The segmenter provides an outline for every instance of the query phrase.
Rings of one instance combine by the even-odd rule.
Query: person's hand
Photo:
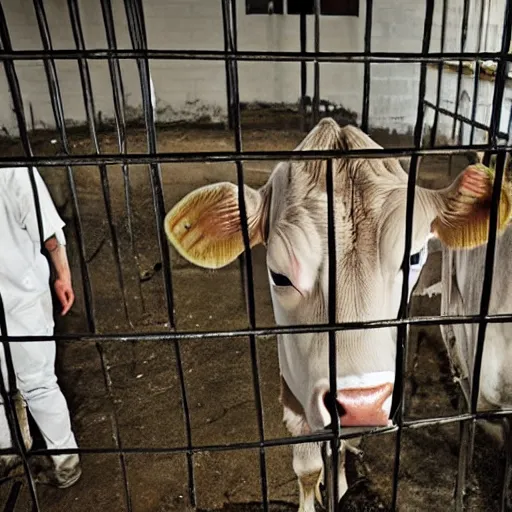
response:
[[[65,316],[72,306],[75,298],[74,293],[71,282],[66,280],[60,279],[56,279],[54,286],[55,291],[58,298],[62,306],[62,310],[61,315]]]

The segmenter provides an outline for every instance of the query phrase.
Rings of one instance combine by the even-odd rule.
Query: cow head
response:
[[[337,322],[363,321],[396,318],[399,307],[403,275],[401,267],[404,251],[407,174],[396,159],[338,159],[333,160],[337,282]],[[244,190],[250,245],[264,244],[267,249],[268,274],[276,322],[281,325],[327,323],[328,267],[327,207],[325,161],[291,161],[279,163],[263,187],[257,191],[246,186]],[[473,247],[486,242],[492,189],[492,174],[481,166],[469,166],[446,189],[434,190],[416,187],[411,254],[411,290],[425,261],[427,240],[434,235],[449,247]],[[387,425],[395,374],[396,328],[367,329],[337,332],[337,395],[342,426]],[[219,183],[198,188],[175,205],[165,218],[166,235],[178,252],[189,261],[202,267],[215,269],[233,262],[244,250],[239,211],[238,187],[230,183]],[[329,389],[327,333],[286,334],[279,337],[279,356],[281,373],[289,389],[303,408],[310,428],[318,431],[331,421],[325,401]],[[296,150],[320,150],[380,148],[371,138],[352,125],[341,128],[333,119],[323,119],[305,138]],[[509,185],[505,183],[500,204],[499,229],[503,229],[511,214],[512,196]]]

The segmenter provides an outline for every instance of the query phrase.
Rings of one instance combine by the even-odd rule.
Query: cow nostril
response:
[[[336,394],[328,391],[324,394],[323,399],[324,404],[327,409],[331,415],[336,413],[340,417],[344,415],[345,411],[343,407],[337,399]]]

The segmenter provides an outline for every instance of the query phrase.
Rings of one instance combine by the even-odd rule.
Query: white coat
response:
[[[54,331],[53,312],[49,278],[50,274],[47,258],[41,253],[41,247],[34,196],[27,168],[0,168],[0,292],[4,306],[8,335],[52,335]],[[18,388],[43,436],[49,449],[76,448],[76,442],[71,427],[68,408],[55,376],[55,341],[30,342],[11,342],[10,345]],[[34,168],[34,175],[37,186],[43,227],[44,241],[54,235],[63,246],[66,242],[63,231],[64,223],[58,214],[50,195],[38,171]],[[3,405],[0,397],[0,448],[11,447],[12,443]],[[8,387],[4,350],[0,345],[0,369],[5,382]]]

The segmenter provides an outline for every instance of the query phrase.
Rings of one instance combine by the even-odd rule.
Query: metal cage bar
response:
[[[175,329],[174,306],[171,263],[170,255],[163,226],[163,221],[165,214],[162,179],[159,162],[149,161],[149,171],[151,182],[159,248],[163,267],[163,276],[169,325],[171,329]],[[189,498],[191,506],[195,507],[196,503],[193,454],[192,449],[192,435],[189,406],[179,341],[175,340],[173,345],[176,362],[176,368],[179,380],[187,444],[187,467]],[[149,63],[147,57],[137,59],[142,96],[145,123],[147,135],[148,155],[154,155],[157,151],[157,143],[154,110],[151,99],[151,90]],[[147,48],[143,8],[141,2],[137,0],[124,0],[125,10],[133,49],[142,50]]]
[[[471,120],[475,122],[478,103],[478,97],[480,77],[480,71],[481,69],[480,60],[476,59],[475,64],[472,105]],[[479,24],[477,46],[477,52],[481,51],[482,38],[483,26],[484,14],[485,2],[481,0],[479,15]],[[474,134],[475,128],[472,124],[470,135],[470,142],[472,145],[474,138]]]
[[[77,236],[78,251],[84,296],[85,309],[88,329],[95,333],[94,308],[92,296],[92,290],[83,235],[84,231],[78,201],[78,197],[71,164],[66,166],[68,184],[71,195],[74,220],[74,226]],[[65,124],[65,118],[63,105],[55,62],[53,59],[43,60],[48,84],[50,97],[56,126],[60,136],[62,148],[65,154],[69,156],[70,153]],[[34,9],[38,24],[42,43],[44,49],[49,52],[53,51],[52,43],[47,18],[42,0],[34,0]]]
[[[22,431],[17,416],[14,401],[14,396],[17,391],[15,374],[9,342],[7,341],[2,341],[2,345],[7,371],[7,381],[10,389],[5,388],[4,376],[0,370],[0,394],[5,410],[11,437],[13,444],[13,449],[8,451],[11,455],[20,455],[22,462],[25,476],[29,484],[29,490],[32,502],[32,512],[40,512],[39,503],[34,479],[29,463],[27,451],[24,443]],[[0,329],[3,334],[8,335],[5,311],[2,297],[0,293]],[[5,510],[13,509],[11,499],[16,503],[17,495],[11,493],[6,504]]]
[[[441,94],[443,72],[444,72],[444,61],[438,61],[437,70],[438,72],[436,88],[436,99],[433,124],[431,129],[430,140],[430,146],[432,149],[435,145],[435,141],[437,133],[438,119],[439,119]],[[444,53],[446,38],[446,23],[448,11],[448,0],[443,0],[442,7],[441,30],[440,50],[442,54]]]
[[[367,133],[369,129],[369,116],[370,94],[370,84],[371,80],[370,67],[370,62],[366,61],[364,64],[363,98],[361,129]],[[373,0],[366,0],[366,18],[365,25],[364,48],[365,54],[371,54],[372,21],[373,19]]]
[[[106,165],[102,164],[99,167],[103,198],[110,235],[117,274],[117,278],[123,300],[123,308],[126,320],[130,323],[121,259],[121,253],[112,211],[111,203],[110,188]],[[96,127],[96,119],[91,79],[87,61],[80,59],[78,63],[84,103],[89,132],[93,145],[95,154],[101,154]],[[109,369],[103,349],[99,342],[96,342],[96,347],[99,354],[103,372],[105,384],[112,409],[112,424],[113,432],[112,436],[117,447],[121,448],[122,440],[118,422],[118,418],[112,391],[112,384]],[[75,46],[80,50],[85,48],[85,43],[80,16],[79,6],[77,0],[68,0],[68,8]],[[132,503],[127,474],[125,455],[120,454],[119,458],[122,472],[125,504],[128,512],[132,512]]]
[[[485,270],[480,311],[481,318],[485,317],[489,310],[490,297],[494,270],[494,260],[498,214],[498,207],[504,175],[505,152],[498,152],[496,162],[496,173],[492,196],[491,211],[489,222],[489,231],[485,262]],[[497,142],[499,125],[506,79],[506,62],[500,58],[497,68],[490,127],[489,138],[494,146]],[[487,323],[484,319],[480,321],[479,326],[471,395],[471,412],[476,412],[480,382],[481,367]],[[507,55],[510,47],[511,39],[512,13],[512,0],[507,0],[505,8],[501,52],[502,56]]]
[[[464,52],[470,1],[464,0],[460,53],[444,53],[447,9],[447,0],[443,1],[441,52],[429,53],[435,0],[426,1],[422,50],[418,53],[371,52],[373,0],[367,0],[364,52],[320,52],[320,0],[314,2],[314,52],[306,52],[306,17],[301,13],[301,52],[240,52],[237,47],[237,17],[235,0],[221,0],[225,51],[153,50],[148,48],[142,0],[123,0],[133,50],[118,50],[110,0],[101,0],[108,50],[86,50],[83,37],[77,0],[67,0],[77,50],[53,50],[42,0],[33,0],[44,50],[16,51],[12,49],[4,13],[0,5],[0,59],[4,64],[15,108],[25,157],[0,157],[0,165],[21,166],[67,166],[77,222],[76,229],[80,245],[81,264],[90,332],[48,336],[9,336],[0,296],[0,339],[6,352],[9,383],[9,393],[0,378],[0,392],[4,401],[15,445],[11,450],[0,450],[0,454],[17,453],[22,457],[32,496],[34,510],[40,510],[28,461],[31,455],[72,453],[117,454],[121,461],[127,509],[131,510],[130,492],[124,460],[126,454],[145,453],[186,454],[191,506],[196,506],[193,458],[194,453],[249,449],[259,449],[261,494],[263,510],[269,509],[265,448],[313,442],[329,444],[331,451],[329,509],[336,510],[338,502],[338,468],[339,450],[343,440],[361,436],[361,432],[347,433],[340,429],[340,421],[333,397],[336,385],[336,333],[345,330],[396,327],[398,332],[395,388],[393,394],[394,422],[393,426],[365,429],[365,435],[396,434],[393,480],[393,510],[397,505],[402,432],[434,425],[473,423],[478,419],[503,418],[512,413],[506,409],[482,412],[476,409],[486,324],[512,321],[512,315],[488,315],[496,237],[497,206],[503,179],[505,152],[512,150],[508,136],[498,130],[508,63],[512,58],[508,53],[512,20],[512,0],[507,0],[501,52],[480,52],[480,37],[477,52]],[[15,383],[8,342],[51,340],[95,340],[102,357],[103,373],[110,394],[111,384],[100,342],[108,340],[122,342],[140,340],[172,342],[175,350],[185,423],[186,445],[173,448],[131,448],[122,445],[115,410],[113,416],[116,446],[112,448],[26,451],[12,401]],[[363,131],[368,130],[371,63],[402,62],[420,63],[419,95],[413,147],[370,150],[343,150],[301,152],[289,151],[243,152],[238,65],[242,61],[301,62],[301,103],[303,107],[306,90],[306,64],[313,61],[314,68],[313,123],[320,119],[320,62],[355,62],[364,64]],[[329,299],[327,324],[259,328],[256,321],[252,260],[244,192],[244,160],[325,160],[326,166],[327,222],[329,249]],[[248,329],[206,332],[183,332],[175,329],[171,261],[162,224],[165,211],[160,164],[166,162],[232,162],[236,165],[239,207],[244,245]],[[409,263],[412,238],[412,222],[419,157],[423,155],[460,154],[469,150],[478,150],[497,154],[482,300],[479,315],[422,317],[416,318],[407,316]],[[99,165],[105,205],[117,264],[119,284],[124,294],[124,283],[116,231],[112,216],[106,165],[122,164],[130,243],[133,252],[134,243],[131,221],[129,164],[148,164],[160,253],[162,258],[169,331],[147,334],[97,334],[94,328],[94,314],[83,239],[83,232],[74,185],[72,165]],[[336,263],[333,158],[379,158],[412,155],[407,187],[406,230],[400,310],[397,318],[368,322],[336,322]],[[190,418],[179,342],[201,338],[205,343],[220,338],[248,337],[258,426],[258,441],[220,445],[193,445]],[[323,332],[328,334],[331,425],[324,432],[292,438],[265,439],[256,338],[275,334]],[[225,62],[229,126],[234,132],[235,150],[230,152],[158,153],[149,59],[219,60]],[[404,380],[408,325],[438,325],[451,323],[479,323],[470,412],[446,417],[407,421],[404,416]],[[44,63],[55,118],[65,155],[50,157],[34,156],[31,151],[14,61],[38,59]],[[473,61],[484,58],[498,60],[490,127],[475,121],[478,76],[476,72],[471,120],[458,114],[461,71],[459,67],[455,113],[440,107],[443,62],[447,60]],[[56,60],[78,60],[87,119],[95,150],[95,155],[71,155],[68,148],[62,101],[55,64]],[[94,99],[86,59],[108,59],[112,86],[119,154],[100,153],[95,124]],[[119,63],[120,59],[137,59],[148,148],[145,154],[127,153],[124,90]],[[471,144],[433,148],[440,114],[471,126]],[[427,63],[438,63],[437,95],[435,104],[425,100]],[[424,108],[434,109],[434,121],[429,149],[421,148]],[[488,131],[488,144],[473,145],[474,129]],[[31,172],[40,235],[43,242],[41,218],[34,178]],[[6,505],[12,508],[21,487],[15,486]],[[128,321],[126,298],[124,304]],[[508,145],[498,143],[504,139]]]
[[[496,159],[496,172],[492,195],[488,238],[486,250],[480,310],[481,319],[488,313],[489,309],[494,271],[494,260],[496,245],[496,234],[498,218],[498,208],[504,175],[505,152],[498,152]],[[461,440],[459,448],[459,464],[456,491],[456,510],[462,510],[464,506],[464,498],[467,474],[471,467],[473,455],[475,428],[475,420],[461,423]],[[498,60],[492,110],[488,138],[493,144],[497,144],[499,133],[499,128],[506,78],[506,61]],[[479,322],[475,355],[470,384],[470,409],[472,413],[477,411],[481,369],[487,323],[483,319]],[[508,54],[511,39],[512,11],[512,2],[507,0],[505,7],[501,51],[502,56]],[[490,153],[485,153],[484,162],[488,164],[490,160]],[[506,484],[506,473],[504,474],[503,488]],[[502,502],[502,510],[504,510],[504,502]]]
[[[306,95],[307,95],[307,63],[304,61],[300,61],[300,70],[301,82],[300,86],[301,94],[300,98],[301,120],[301,125],[300,127],[301,131],[306,131],[308,125],[307,120]],[[300,53],[302,54],[307,51],[307,30],[306,15],[304,11],[301,11],[299,19],[300,43]]]
[[[192,448],[192,453],[234,451],[239,450],[252,450],[260,448],[283,446],[315,442],[324,442],[332,440],[332,432],[326,431],[301,436],[270,439],[265,439],[265,441],[243,442],[215,445],[199,445]],[[85,454],[156,454],[187,454],[190,450],[186,445],[176,447],[132,448],[126,447],[121,449],[113,448],[85,448],[54,450],[46,449],[35,449],[31,451],[30,456],[45,455],[70,454],[74,453]],[[477,420],[496,419],[506,417],[512,413],[512,409],[498,409],[473,414],[467,413],[424,419],[404,421],[401,428],[405,431],[419,429],[431,426],[447,425],[466,421]],[[381,427],[369,427],[357,432],[344,433],[340,431],[339,436],[340,440],[364,436],[384,435],[393,433],[398,430],[398,425]],[[13,449],[0,450],[1,455],[15,453]]]
[[[119,60],[115,58],[110,58],[108,62],[112,86],[114,107],[114,114],[118,139],[119,152],[127,154],[126,127],[126,108],[124,87],[122,77]],[[127,228],[132,255],[136,258],[134,243],[132,220],[131,195],[129,166],[123,163],[122,167],[125,197],[127,220]],[[101,0],[101,6],[104,23],[107,42],[110,50],[117,50],[117,45],[111,0]],[[141,298],[142,300],[142,293],[140,293]]]
[[[395,385],[393,391],[393,404],[396,408],[396,419],[399,427],[396,435],[393,480],[392,507],[394,511],[397,506],[400,463],[401,459],[401,441],[405,402],[404,398],[405,388],[407,328],[406,326],[399,326],[397,330],[397,343]],[[409,286],[410,255],[412,240],[413,217],[417,176],[419,159],[417,154],[413,154],[411,158],[408,176],[406,207],[405,234],[405,245],[402,266],[402,273],[403,279],[399,312],[398,317],[403,319],[407,314]],[[424,108],[424,99],[426,91],[426,79],[427,67],[426,63],[422,63],[420,69],[420,80],[418,96],[418,103],[414,135],[414,145],[417,150],[421,147],[423,130]],[[434,9],[434,0],[426,0],[423,35],[422,54],[427,55],[430,48]]]
[[[483,318],[479,315],[438,315],[434,316],[411,317],[400,319],[396,318],[372,321],[346,322],[337,322],[333,325],[328,323],[322,324],[298,324],[286,326],[262,327],[228,330],[202,331],[177,331],[173,332],[163,331],[144,333],[144,340],[155,340],[168,341],[197,339],[212,340],[223,337],[228,338],[246,337],[252,335],[259,337],[270,336],[278,334],[307,333],[315,333],[345,330],[374,329],[385,327],[396,327],[402,325],[413,325],[420,326],[478,323]],[[0,336],[0,341],[23,341],[28,342],[56,340],[68,340],[73,341],[88,340],[111,341],[125,342],[140,339],[140,335],[132,332],[124,333],[99,333],[95,334],[83,333],[56,334],[52,336]],[[503,323],[512,322],[512,313],[508,314],[494,314],[486,315],[483,319],[488,323]]]
[[[384,149],[323,150],[313,150],[305,152],[291,151],[243,151],[239,153],[230,151],[222,152],[161,152],[151,155],[144,153],[131,153],[127,155],[115,154],[60,156],[22,157],[20,156],[0,157],[0,166],[9,167],[26,167],[36,164],[40,167],[49,167],[71,165],[77,165],[92,166],[100,163],[111,164],[121,163],[136,164],[194,162],[235,162],[239,161],[314,160],[330,158],[362,159],[377,159],[408,156],[415,154],[419,156],[436,155],[464,154],[470,151],[483,151],[512,150],[512,144],[498,146],[494,143],[453,146],[447,145],[417,150],[413,147],[388,147]]]
[[[434,110],[439,114],[439,113],[458,121],[462,124],[467,124],[473,129],[479,129],[483,131],[489,131],[491,127],[472,119],[468,118],[460,114],[455,113],[448,110],[442,107],[439,107],[427,100],[424,100],[424,105]],[[508,142],[508,134],[500,131],[496,133],[498,139],[501,139]]]
[[[13,483],[4,507],[4,512],[15,512],[16,505],[22,486],[21,482],[18,481]]]
[[[149,171],[152,187],[153,201],[160,255],[162,260],[163,276],[169,324],[171,328],[175,327],[171,261],[163,227],[163,220],[165,212],[160,164],[152,159],[147,162],[149,166]],[[144,56],[137,59],[140,78],[144,116],[147,134],[148,154],[153,155],[157,153],[157,143],[154,113],[151,97],[151,82],[148,57]],[[144,26],[142,6],[137,0],[125,0],[124,2],[130,36],[134,49],[141,50],[147,48],[147,40]]]
[[[318,60],[316,58],[313,62],[314,75],[313,80],[314,91],[313,93],[312,112],[313,125],[317,124],[320,118],[320,68]],[[320,54],[320,13],[321,9],[320,4],[320,0],[314,0],[314,48],[315,54]]]
[[[111,205],[110,192],[110,188],[106,165],[104,164],[99,164],[99,169],[102,188],[103,200],[105,208],[112,246],[113,253],[116,264],[116,270],[118,282],[123,298],[123,307],[126,319],[129,321],[129,316],[122,269],[120,249]],[[99,145],[96,126],[96,119],[93,94],[88,62],[83,59],[78,59],[78,65],[82,89],[85,111],[91,139],[93,143],[94,151],[96,155],[100,155],[101,151]],[[78,50],[85,48],[85,44],[80,16],[79,8],[77,0],[67,0],[68,8],[74,41]]]
[[[330,458],[332,463],[328,466],[331,470],[331,475],[327,475],[330,485],[329,502],[330,510],[337,510],[337,505],[339,501],[339,472],[340,428],[340,421],[336,401],[337,365],[336,332],[330,330],[328,334],[329,352],[329,386],[330,392],[329,409],[331,420],[332,437],[330,441]],[[337,321],[336,306],[337,263],[336,261],[336,234],[334,200],[334,182],[333,163],[331,159],[327,161],[326,174],[327,209],[327,224],[329,253],[328,258],[328,319],[330,326]]]
[[[133,508],[129,482],[128,479],[126,463],[126,456],[122,451],[123,444],[119,424],[118,414],[116,409],[116,405],[113,393],[112,381],[107,360],[101,343],[97,342],[96,346],[100,359],[104,382],[110,404],[112,408],[112,413],[111,417],[112,421],[112,437],[115,445],[119,452],[119,458],[123,483],[124,499],[127,512],[132,512]]]
[[[364,52],[325,52],[259,51],[246,51],[226,52],[222,50],[191,50],[131,49],[89,49],[87,50],[4,50],[0,51],[0,60],[75,60],[79,58],[92,59],[105,59],[109,58],[130,59],[145,58],[155,60],[207,60],[222,61],[227,60],[250,61],[287,62],[349,62],[362,63],[366,62],[375,63],[416,63],[425,62],[435,64],[448,61],[457,60],[468,62],[479,58],[485,60],[494,60],[499,58],[500,52],[431,52],[427,55],[417,52],[372,52],[368,55]],[[512,54],[503,58],[508,61],[512,61]]]
[[[245,283],[247,288],[247,311],[248,321],[251,328],[256,328],[256,319],[254,289],[252,255],[251,251],[244,190],[244,173],[242,161],[236,161],[236,171],[238,187],[238,201],[244,248]],[[256,408],[258,433],[260,445],[259,456],[261,493],[264,512],[269,511],[267,473],[266,466],[266,454],[262,444],[265,440],[264,435],[264,422],[256,340],[254,335],[250,334],[249,339],[254,396]],[[242,134],[239,91],[238,66],[237,61],[230,61],[227,71],[226,83],[230,86],[230,96],[233,102],[232,114],[233,118],[235,152],[242,153]],[[223,16],[223,28],[228,50],[236,52],[237,48],[237,29],[236,0],[221,0]]]
[[[460,46],[460,50],[463,54],[465,47],[467,38],[468,24],[469,12],[470,0],[463,0],[463,13],[461,31]],[[462,62],[459,62],[457,73],[457,81],[455,103],[455,115],[458,115],[460,102],[460,93],[462,82],[462,74],[463,70],[462,66]],[[452,141],[455,137],[456,127],[456,121],[454,120],[452,128]],[[459,143],[463,143],[460,140]]]
[[[125,92],[119,60],[113,57],[108,60],[113,95],[114,111],[114,116],[118,141],[118,145],[120,153],[127,154],[126,125],[126,111]],[[126,223],[131,255],[140,271],[140,266],[133,231],[132,193],[130,181],[130,170],[128,164],[124,163],[121,166],[123,176],[124,190],[124,196],[126,212]],[[101,0],[101,6],[107,42],[110,50],[117,50],[117,44],[111,0]],[[144,296],[140,279],[138,281],[139,296],[143,313],[145,313],[145,305]],[[130,320],[130,326],[133,326]]]

